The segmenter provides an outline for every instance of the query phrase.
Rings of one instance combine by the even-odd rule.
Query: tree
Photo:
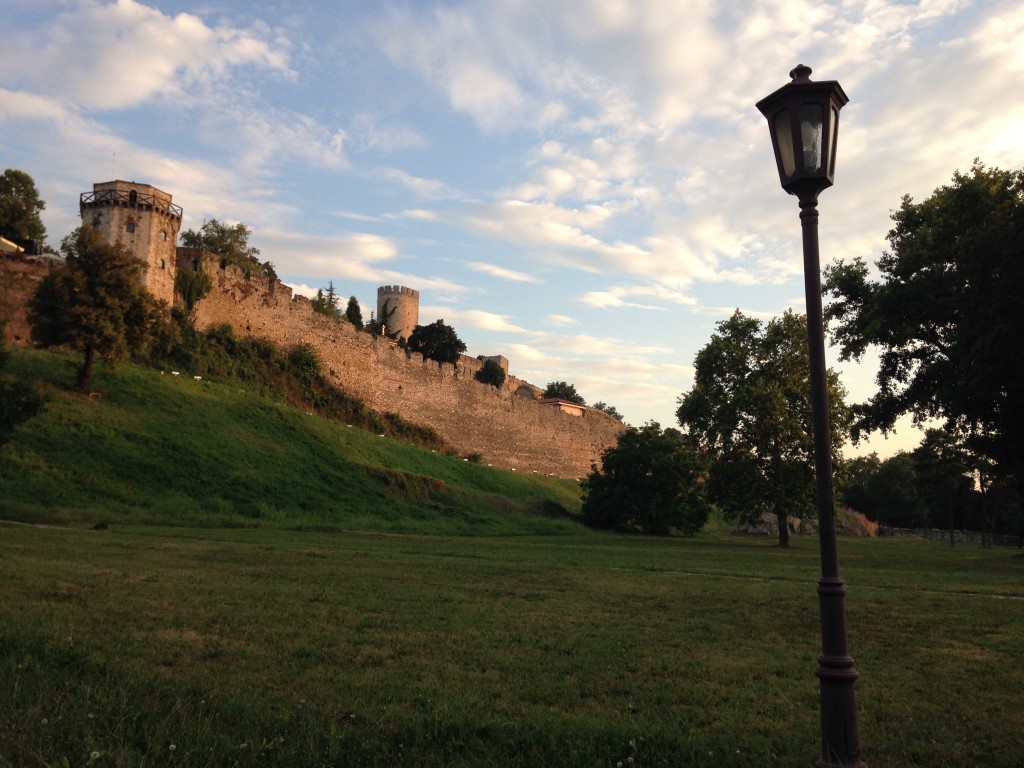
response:
[[[345,318],[358,329],[362,330],[364,326],[362,316],[361,308],[355,296],[350,296],[345,313]]]
[[[376,318],[371,310],[371,318],[364,326],[364,330],[375,335],[385,334],[390,338],[395,338],[397,333],[393,331],[388,331],[391,327],[391,321],[397,309],[397,305],[390,299],[386,299],[380,307],[380,316]]]
[[[186,315],[190,317],[199,301],[207,295],[212,289],[212,280],[206,272],[201,270],[179,269],[175,274],[174,289],[180,299]]]
[[[43,400],[36,389],[17,380],[5,372],[10,354],[6,347],[5,336],[5,322],[0,322],[0,448],[9,440],[15,427],[35,415],[43,406]]]
[[[592,407],[605,413],[620,421],[623,421],[623,416],[615,407],[600,401],[593,403]]]
[[[870,347],[881,350],[876,394],[870,401],[855,406],[854,436],[879,430],[888,432],[902,414],[911,414],[918,425],[936,417],[944,420],[944,430],[960,439],[973,454],[991,459],[997,472],[1024,488],[1024,358],[1015,352],[1024,346],[1024,313],[1019,309],[1024,283],[1024,171],[1009,172],[986,167],[976,160],[968,174],[954,173],[951,185],[938,188],[920,204],[905,195],[887,237],[890,248],[876,263],[878,278],[873,280],[863,259],[826,268],[823,291],[836,297],[824,311],[844,359],[860,359]]]
[[[421,353],[425,359],[431,359],[443,363],[456,363],[459,357],[466,349],[465,343],[461,341],[452,327],[445,324],[441,318],[428,325],[416,325],[408,341],[408,349],[412,352]]]
[[[709,485],[710,499],[719,505],[728,519],[756,523],[766,512],[778,518],[779,546],[788,546],[788,517],[812,517],[816,514],[813,457],[814,453],[810,395],[806,319],[789,311],[765,324],[738,311],[719,324],[710,341],[695,357],[695,387],[679,399],[678,420],[684,430],[710,458]],[[845,441],[847,421],[842,389],[834,372],[827,372],[834,457]]]
[[[844,504],[863,513],[882,525],[906,528],[922,528],[928,526],[928,511],[921,497],[921,483],[916,462],[910,453],[898,453],[882,462],[875,454],[850,461],[849,477],[842,487],[841,493]]]
[[[336,320],[341,320],[342,316],[339,306],[339,298],[336,293],[333,284],[330,280],[326,294],[322,289],[318,289],[316,296],[311,302],[313,311],[318,313],[323,314]]]
[[[687,534],[696,533],[706,524],[709,514],[709,506],[703,491],[703,465],[698,453],[682,439],[661,429],[657,422],[650,422],[639,428],[630,427],[619,434],[616,445],[609,447],[602,453],[600,470],[596,465],[582,483],[584,492],[583,513],[585,524],[591,527],[624,531],[636,531],[665,536],[674,530]]]
[[[504,368],[494,359],[485,359],[482,368],[473,375],[477,381],[499,388],[505,383],[506,375]]]
[[[581,405],[586,405],[584,398],[578,394],[574,386],[564,381],[549,382],[543,394],[543,398],[557,398]]]
[[[117,360],[145,350],[166,313],[141,284],[141,275],[147,265],[119,243],[107,244],[92,228],[80,227],[62,240],[61,251],[66,263],[43,278],[30,301],[28,316],[34,342],[45,347],[66,345],[82,351],[84,358],[76,383],[84,391],[88,391],[96,356]]]
[[[45,202],[41,200],[34,181],[30,175],[20,170],[8,169],[0,177],[0,235],[23,246],[33,243],[37,252],[43,249],[46,235],[46,231],[39,214],[45,208]]]
[[[277,279],[276,271],[269,261],[261,263],[258,258],[260,250],[249,245],[248,240],[252,233],[250,228],[241,222],[230,226],[215,218],[204,223],[198,232],[191,229],[181,232],[180,239],[183,247],[202,249],[221,257],[220,262],[222,268],[233,264],[239,266],[248,280],[254,270],[273,279]]]
[[[948,524],[950,546],[955,546],[956,511],[958,507],[970,507],[973,501],[972,479],[968,476],[970,460],[967,453],[954,436],[938,429],[928,429],[921,444],[912,454],[917,467],[921,494],[929,510],[929,519],[932,527],[939,528],[944,523]]]

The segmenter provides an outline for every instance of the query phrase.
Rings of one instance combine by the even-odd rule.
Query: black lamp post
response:
[[[818,768],[866,768],[861,756],[854,685],[859,676],[848,650],[845,603],[846,586],[839,576],[832,478],[831,437],[827,389],[819,257],[817,199],[820,192],[833,184],[840,109],[849,101],[838,81],[810,82],[811,68],[799,64],[790,74],[792,81],[756,104],[768,121],[782,189],[798,197],[802,229],[817,499],[822,574],[818,585],[822,646],[815,675],[819,678],[822,742]]]

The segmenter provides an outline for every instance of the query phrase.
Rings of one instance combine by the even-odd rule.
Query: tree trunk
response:
[[[93,345],[90,344],[85,347],[85,357],[82,365],[79,371],[77,383],[79,389],[84,392],[88,392],[91,381],[96,353]]]
[[[949,516],[949,539],[951,547],[955,546],[954,527],[954,520],[953,497],[952,490],[950,487],[947,491],[947,496]]]
[[[778,513],[777,517],[779,536],[779,542],[778,546],[784,548],[789,548],[789,542],[788,515],[784,513]]]

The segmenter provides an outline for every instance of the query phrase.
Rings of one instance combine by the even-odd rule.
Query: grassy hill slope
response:
[[[77,359],[58,353],[15,349],[7,370],[22,379],[37,381],[49,400],[44,412],[22,425],[0,455],[0,518],[30,522],[84,524],[121,522],[196,525],[244,525],[458,534],[512,534],[578,532],[579,488],[576,482],[493,469],[316,417],[230,384],[166,375],[157,370],[126,364],[114,369],[100,366],[93,389],[103,394],[94,399],[68,390]]]

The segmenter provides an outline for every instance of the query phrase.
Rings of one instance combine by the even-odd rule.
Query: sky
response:
[[[903,195],[922,200],[975,160],[1004,169],[1024,168],[1024,5],[1018,0],[831,0],[465,0],[450,2],[399,0],[173,0],[0,0],[4,45],[0,81],[0,165],[30,173],[47,205],[42,217],[53,247],[78,224],[78,196],[113,178],[149,183],[171,194],[184,211],[183,231],[213,218],[251,227],[251,242],[297,292],[309,295],[331,283],[342,297],[356,296],[367,319],[376,306],[376,286],[399,284],[420,290],[420,323],[441,319],[455,328],[470,355],[505,355],[513,375],[538,385],[567,380],[590,403],[610,403],[633,425],[676,426],[677,399],[693,386],[693,360],[720,322],[737,310],[764,320],[804,308],[799,208],[779,187],[767,126],[754,103],[784,85],[799,62],[812,67],[814,80],[838,80],[851,100],[841,113],[836,180],[819,198],[821,262],[878,259]],[[828,363],[839,371],[851,403],[873,395],[876,358],[844,363],[830,347]],[[876,436],[847,451],[885,456],[917,446],[922,434],[905,420],[888,437]]]

